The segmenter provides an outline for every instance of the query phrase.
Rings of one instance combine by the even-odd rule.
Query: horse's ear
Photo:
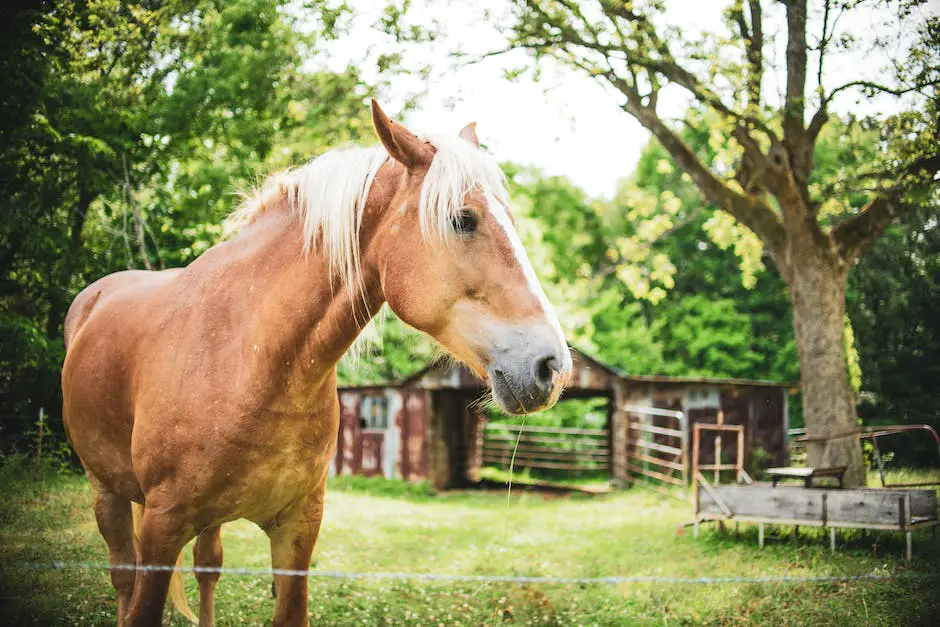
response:
[[[374,127],[379,138],[391,157],[411,169],[416,169],[428,166],[433,158],[434,153],[432,148],[403,126],[390,120],[374,98],[371,102],[371,110]]]
[[[476,122],[471,122],[462,129],[459,134],[460,137],[469,142],[479,149],[480,146],[479,140],[476,132]]]

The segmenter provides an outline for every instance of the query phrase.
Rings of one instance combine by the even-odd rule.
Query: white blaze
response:
[[[558,340],[563,347],[567,346],[564,336],[554,309],[541,286],[518,234],[503,203],[491,194],[487,193],[486,198],[491,213],[505,232],[510,244],[517,262],[522,269],[530,291],[538,300],[547,320],[555,332]]]

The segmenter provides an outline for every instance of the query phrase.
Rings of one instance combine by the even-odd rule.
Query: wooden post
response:
[[[39,407],[38,428],[38,438],[36,456],[37,461],[41,461],[42,455],[44,431],[44,407]]]
[[[678,419],[679,423],[679,429],[681,430],[682,434],[680,441],[680,446],[682,450],[682,475],[683,487],[688,486],[689,477],[688,474],[689,463],[688,456],[689,453],[688,448],[688,416],[683,411],[682,416],[683,417]]]
[[[911,494],[908,490],[905,494],[904,512],[906,535],[906,560],[909,564],[912,558],[912,541],[911,518]]]
[[[722,441],[721,430],[716,433],[714,444],[714,461],[716,468],[714,471],[714,483],[717,485],[720,481],[720,470],[716,467],[721,464],[721,455]],[[724,419],[723,410],[719,407],[717,414],[717,425],[724,425]]]
[[[693,510],[697,521],[699,514],[699,473],[698,469],[700,440],[701,434],[700,424],[695,424],[693,430],[693,453],[692,466],[693,470],[692,474],[693,488]]]
[[[872,439],[873,448],[879,472],[882,488],[886,487],[885,480],[884,471],[884,467],[882,459],[880,455],[880,451],[878,441],[878,437],[873,434]],[[841,486],[841,477],[840,479],[840,488]]]
[[[736,483],[741,481],[742,472],[744,472],[744,435],[743,431],[738,431],[737,436],[737,456]]]
[[[759,542],[759,547],[763,549],[764,543],[764,522],[760,522],[759,525],[759,530],[758,528],[759,536],[758,538]]]
[[[836,548],[836,527],[830,527],[830,545],[831,553],[834,553]]]

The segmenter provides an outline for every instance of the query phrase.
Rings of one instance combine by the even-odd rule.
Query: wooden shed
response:
[[[341,415],[337,452],[332,470],[335,474],[358,474],[410,480],[430,480],[436,489],[459,487],[478,482],[482,458],[484,415],[475,403],[485,391],[485,384],[465,368],[450,361],[432,363],[404,381],[378,385],[339,388]],[[608,473],[614,481],[629,481],[631,464],[627,453],[638,445],[636,433],[630,428],[631,408],[647,407],[682,411],[688,418],[687,431],[697,421],[716,422],[720,411],[725,424],[744,424],[747,441],[746,454],[749,458],[759,446],[773,464],[784,464],[787,457],[787,397],[792,384],[764,381],[702,377],[643,376],[626,374],[573,348],[573,376],[561,400],[579,398],[603,398],[607,400]]]

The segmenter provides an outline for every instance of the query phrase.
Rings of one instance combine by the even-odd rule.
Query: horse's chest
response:
[[[146,451],[153,478],[165,478],[167,490],[161,491],[193,515],[199,525],[206,526],[240,518],[261,522],[272,518],[291,504],[313,493],[328,470],[335,446],[336,428],[329,425],[335,422],[329,414],[304,417],[259,413],[246,420],[233,419],[204,422],[198,435],[173,439],[180,433],[162,428],[139,442],[141,451]],[[160,447],[155,439],[160,434]]]
[[[212,480],[203,484],[205,488],[200,495],[194,495],[193,509],[202,513],[197,517],[205,523],[218,523],[239,518],[246,518],[260,523],[271,519],[293,503],[313,493],[317,488],[319,479],[327,472],[329,460],[313,451],[303,451],[293,448],[279,450],[262,447],[247,454],[239,463],[223,464],[215,466]]]

